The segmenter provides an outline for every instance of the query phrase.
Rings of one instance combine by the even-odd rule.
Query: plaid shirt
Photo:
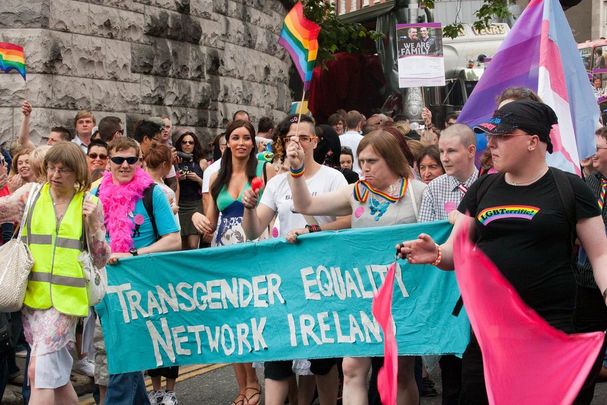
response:
[[[449,212],[456,210],[466,192],[459,187],[462,183],[452,176],[443,174],[430,182],[424,192],[419,217],[419,222],[429,222],[441,220],[447,220]],[[479,172],[475,167],[473,174],[462,184],[466,190],[477,180]]]

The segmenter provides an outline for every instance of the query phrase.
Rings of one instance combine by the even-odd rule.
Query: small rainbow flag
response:
[[[305,91],[309,88],[311,81],[315,62],[318,50],[318,43],[317,39],[320,31],[320,26],[305,18],[302,5],[299,1],[286,16],[284,22],[280,35],[279,43],[288,51],[303,82]]]
[[[10,43],[0,42],[0,70],[5,72],[9,72],[11,70],[15,70],[22,76],[25,81],[26,77],[25,58],[23,47]]]

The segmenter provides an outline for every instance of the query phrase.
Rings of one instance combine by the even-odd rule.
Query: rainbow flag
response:
[[[286,16],[280,35],[279,43],[288,51],[303,82],[305,91],[309,88],[312,78],[313,71],[318,49],[318,43],[317,39],[320,31],[320,26],[305,18],[302,5],[299,1]]]
[[[24,52],[22,47],[11,43],[0,42],[0,70],[7,72],[11,70],[15,70],[23,77],[24,81],[26,78],[25,57]]]

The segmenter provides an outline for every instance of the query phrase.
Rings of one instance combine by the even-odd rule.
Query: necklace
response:
[[[388,188],[388,193],[376,189],[364,180],[357,181],[354,188],[354,199],[361,202],[366,202],[370,193],[377,196],[380,196],[391,203],[395,203],[405,196],[408,183],[406,178],[402,178]],[[393,185],[395,189],[391,189]]]
[[[542,172],[537,176],[531,180],[526,182],[519,183],[512,181],[507,181],[508,184],[515,186],[526,186],[532,184],[538,180],[546,174],[549,168],[547,167],[546,169],[542,170]]]

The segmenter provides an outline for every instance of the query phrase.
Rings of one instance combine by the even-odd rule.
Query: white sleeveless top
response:
[[[356,197],[356,192],[351,193],[349,201],[352,208],[351,227],[356,228],[386,226],[400,224],[416,223],[424,189],[426,188],[426,184],[418,180],[409,178],[404,197],[395,202],[391,202],[380,194],[377,194],[365,187],[363,183],[355,183],[354,190],[358,189],[362,194],[365,190],[369,190],[366,197],[360,202]]]

